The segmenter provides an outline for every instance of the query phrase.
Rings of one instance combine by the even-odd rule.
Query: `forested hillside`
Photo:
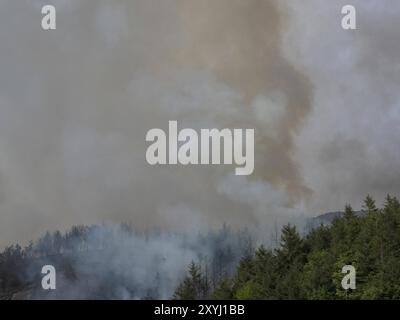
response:
[[[346,206],[344,214],[336,218],[327,226],[322,225],[314,229],[302,238],[294,226],[287,225],[282,228],[280,248],[273,250],[261,246],[242,258],[233,277],[225,276],[215,288],[211,288],[201,266],[193,262],[189,267],[188,274],[175,292],[175,299],[195,299],[204,298],[227,299],[400,299],[400,204],[397,198],[388,196],[383,208],[377,208],[373,199],[369,195],[363,203],[363,214],[355,214],[350,205]],[[342,288],[341,282],[345,274],[341,273],[343,265],[353,265],[356,270],[356,289],[347,291]]]
[[[275,248],[259,244],[249,231],[232,230],[225,225],[221,230],[194,234],[180,234],[157,231],[144,233],[136,231],[129,225],[109,225],[77,226],[64,233],[59,232],[47,233],[37,241],[23,248],[18,245],[8,246],[0,255],[0,299],[158,299],[162,298],[191,299],[400,299],[400,204],[396,197],[387,196],[383,208],[377,208],[373,199],[369,195],[364,202],[362,211],[354,212],[348,204],[344,213],[336,214],[334,219],[305,233],[298,230],[292,224],[285,225],[280,232],[280,244]],[[48,291],[41,289],[41,267],[47,264],[53,265],[57,271],[57,289]],[[356,270],[356,290],[345,291],[340,284],[344,276],[341,269],[345,265],[353,265]]]
[[[227,273],[233,275],[240,258],[252,249],[251,235],[246,231],[235,231],[226,226],[218,230],[201,233],[179,234],[165,231],[139,232],[130,225],[124,224],[118,225],[106,224],[89,226],[76,226],[64,233],[59,232],[47,233],[38,240],[23,248],[19,245],[8,246],[0,255],[0,298],[7,299],[151,299],[170,298],[183,275],[187,264],[193,259],[206,266],[209,281],[214,284],[219,283],[222,275]],[[44,275],[41,272],[43,265],[52,265],[56,268],[57,290],[42,290],[41,280]]]

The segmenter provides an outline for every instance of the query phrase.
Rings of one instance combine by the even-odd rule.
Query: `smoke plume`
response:
[[[42,1],[7,2],[2,4],[1,25],[0,41],[3,47],[0,97],[1,109],[0,204],[4,222],[1,226],[2,243],[31,240],[46,230],[65,229],[71,225],[97,223],[103,221],[127,221],[142,229],[158,227],[173,229],[207,227],[218,227],[224,222],[235,225],[267,223],[275,208],[289,208],[311,193],[304,183],[293,155],[293,139],[311,108],[311,85],[306,76],[297,71],[283,54],[282,44],[285,22],[276,1],[255,0],[245,1],[143,1],[52,1],[57,10],[57,31],[45,32],[40,28]],[[181,128],[256,128],[255,174],[246,181],[229,177],[233,169],[224,166],[176,167],[151,167],[145,161],[145,133],[152,128],[166,128],[169,120],[177,120]],[[248,199],[262,198],[254,202],[244,199],[249,191],[240,187],[243,183],[256,193]],[[260,207],[261,199],[272,199],[268,206]],[[229,193],[224,186],[227,180],[230,184]],[[260,194],[258,186],[263,190],[272,194]]]

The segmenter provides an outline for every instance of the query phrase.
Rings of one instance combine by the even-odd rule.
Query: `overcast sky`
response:
[[[237,226],[271,224],[277,217],[310,216],[342,208],[348,202],[358,209],[367,192],[381,202],[387,192],[398,196],[400,188],[400,38],[400,3],[392,0],[323,1],[319,0],[203,0],[123,0],[119,1],[37,0],[5,0],[0,2],[0,245],[34,239],[46,230],[65,229],[75,224],[128,221],[140,228],[166,227],[178,230],[203,227],[217,227],[224,222]],[[169,120],[177,120],[180,128],[256,128],[255,171],[251,177],[237,177],[232,166],[149,166],[145,159],[147,131],[153,128],[167,129]],[[53,3],[57,10],[57,31],[41,30],[41,6]],[[341,7],[350,2],[357,8],[357,30],[347,31],[341,28]]]

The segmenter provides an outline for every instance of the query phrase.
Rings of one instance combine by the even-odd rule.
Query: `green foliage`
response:
[[[235,297],[233,295],[232,282],[229,277],[225,276],[224,276],[212,294],[212,299],[221,300],[231,300]]]
[[[334,262],[332,257],[328,251],[324,250],[315,250],[309,254],[307,263],[305,264],[302,275],[301,283],[303,288],[304,298],[311,299],[329,299],[333,297],[334,288],[333,283],[331,277],[334,271],[333,264]]]
[[[355,213],[350,205],[346,205],[344,214],[333,220],[329,226],[322,225],[312,230],[302,239],[294,226],[288,225],[282,227],[280,247],[274,251],[269,250],[262,246],[244,256],[241,260],[234,275],[231,279],[224,277],[216,287],[211,296],[216,299],[369,299],[400,299],[400,203],[396,197],[387,196],[383,209],[378,208],[369,194],[364,201],[362,213]],[[356,270],[356,289],[346,290],[342,288],[341,282],[343,278],[342,266],[352,264]]]
[[[189,267],[188,274],[185,278],[181,284],[177,289],[174,295],[174,299],[186,300],[190,300],[203,299],[207,297],[208,291],[208,280],[203,274],[201,270],[201,266],[192,261]]]

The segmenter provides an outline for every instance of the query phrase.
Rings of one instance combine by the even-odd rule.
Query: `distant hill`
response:
[[[343,216],[344,215],[344,211],[336,211],[332,212],[328,212],[309,219],[308,220],[306,224],[306,231],[308,232],[313,229],[318,227],[321,225],[330,225],[335,218],[338,218]],[[365,212],[361,210],[359,211],[354,211],[355,215],[357,216],[361,216],[365,214]]]

